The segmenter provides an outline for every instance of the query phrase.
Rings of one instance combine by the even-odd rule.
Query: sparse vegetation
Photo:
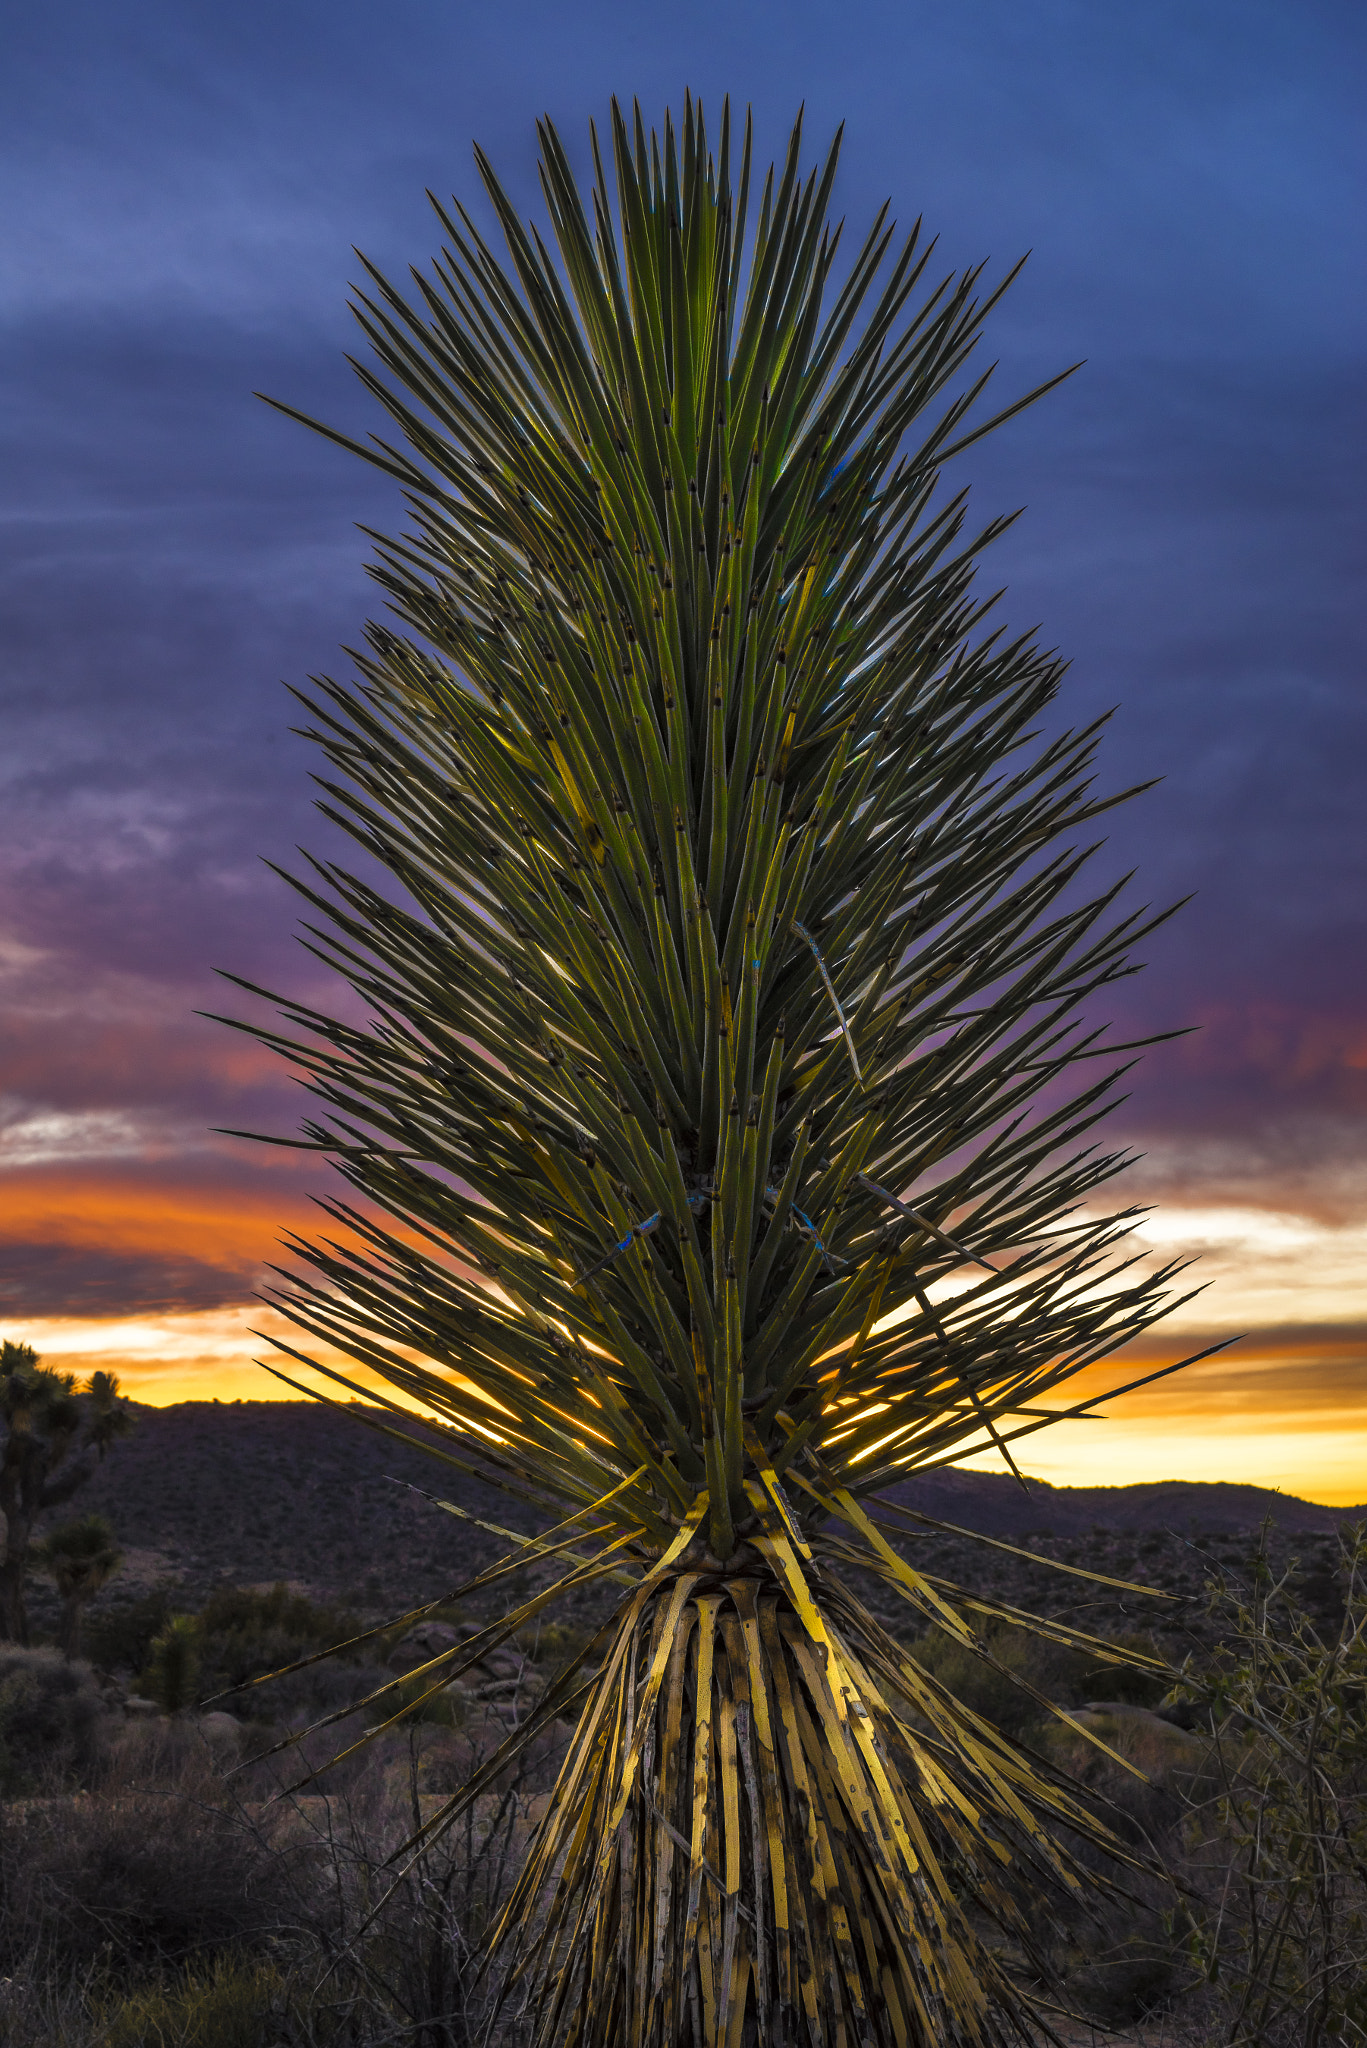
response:
[[[410,1730],[399,1729],[274,1808],[263,1804],[289,1778],[317,1769],[372,1717],[355,1716],[305,1742],[302,1759],[266,1755],[281,1735],[379,1685],[476,1624],[459,1602],[406,1631],[384,1630],[337,1670],[328,1664],[233,1697],[239,1714],[128,1717],[110,1676],[46,1647],[0,1650],[0,2033],[9,2048],[165,2048],[393,2048],[416,2039],[438,2048],[525,2048],[514,2005],[490,2036],[492,1987],[475,1969],[480,1938],[509,1887],[568,1735],[529,1759],[522,1779],[480,1800],[458,1832],[418,1862],[353,1951],[346,1946],[393,1879],[384,1857],[496,1748],[510,1714],[524,1713],[587,1637],[561,1621],[526,1628]],[[1051,1908],[1037,1932],[1071,2005],[1101,2024],[1167,2048],[1309,2048],[1357,2042],[1363,1900],[1352,1860],[1363,1861],[1363,1547],[1344,1560],[1311,1538],[1300,1579],[1288,1578],[1287,1540],[1270,1531],[1182,1551],[1206,1566],[1201,1630],[1190,1631],[1186,1677],[1160,1702],[1155,1679],[1000,1623],[984,1632],[993,1663],[969,1656],[940,1629],[907,1638],[926,1671],[1071,1776],[1119,1835],[1172,1867],[1172,1885],[1128,1875],[1126,1896],[1088,1912]],[[187,1614],[203,1676],[243,1678],[335,1639],[365,1618],[282,1587],[220,1588]],[[1332,1631],[1307,1625],[1301,1587],[1323,1578],[1322,1603],[1343,1617]],[[165,1607],[149,1598],[112,1643],[143,1641]],[[1065,1708],[1121,1762],[1050,1716],[1034,1693]],[[1115,1603],[1090,1624],[1119,1640],[1135,1623]],[[1321,2002],[1321,2032],[1304,2031],[1315,2006],[1305,1987],[1328,1984],[1340,2005]],[[1116,1530],[1106,1539],[1119,1551],[1148,1539]],[[978,1548],[1005,1570],[1028,1564]]]
[[[397,1874],[385,1861],[430,1802],[421,1790],[420,1753],[414,1742],[397,1738],[350,1787],[270,1808],[262,1800],[278,1782],[260,1770],[235,1793],[212,1771],[204,1747],[186,1736],[152,1759],[143,1740],[107,1761],[105,1780],[95,1792],[8,1809],[0,1819],[0,2035],[8,2048],[339,2048],[468,2048],[489,2036],[491,1985],[477,1983],[472,1960],[513,1875],[532,1811],[528,1796],[516,1787],[487,1799],[459,1833]]]

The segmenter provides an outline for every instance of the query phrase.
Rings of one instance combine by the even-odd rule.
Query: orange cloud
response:
[[[126,1172],[64,1170],[57,1167],[0,1175],[0,1239],[53,1240],[62,1243],[186,1255],[250,1267],[273,1255],[283,1228],[309,1229],[318,1214],[301,1189],[290,1186],[286,1172],[274,1180],[267,1169],[258,1183],[235,1184],[223,1176]]]

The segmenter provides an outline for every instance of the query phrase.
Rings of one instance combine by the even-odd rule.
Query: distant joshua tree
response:
[[[68,1500],[87,1482],[112,1443],[129,1429],[130,1420],[113,1375],[98,1370],[82,1388],[73,1376],[43,1367],[32,1347],[5,1340],[0,1347],[0,1420],[5,1432],[0,1456],[0,1639],[27,1644],[30,1635],[24,1597],[25,1574],[32,1559],[32,1532],[41,1513]]]
[[[63,1604],[59,1640],[64,1655],[70,1660],[79,1655],[83,1609],[117,1571],[123,1561],[111,1526],[105,1517],[93,1513],[58,1526],[33,1553],[34,1561],[54,1579]]]

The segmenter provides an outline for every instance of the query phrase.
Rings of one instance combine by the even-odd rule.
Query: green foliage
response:
[[[1010,1736],[1025,1736],[1049,1719],[1051,1706],[1075,1707],[1095,1699],[1149,1706],[1157,1705],[1166,1687],[1163,1672],[1124,1662],[1110,1662],[1102,1654],[1044,1638],[1025,1628],[999,1623],[986,1628],[982,1638],[983,1654],[943,1627],[929,1630],[912,1645],[916,1660],[956,1696]],[[1130,1634],[1116,1636],[1116,1650],[1154,1659],[1155,1647],[1147,1637]]]
[[[890,1481],[1020,1439],[1059,1417],[1049,1397],[1165,1312],[1172,1271],[1146,1272],[1116,1250],[1132,1217],[1098,1196],[1124,1159],[1093,1142],[1127,1055],[1082,1008],[1131,969],[1130,948],[1157,920],[1075,887],[1107,798],[1092,786],[1097,727],[1038,740],[1064,668],[1030,638],[990,631],[971,579],[1002,519],[973,532],[962,496],[936,499],[942,464],[1001,419],[965,425],[986,380],[955,390],[999,291],[979,296],[980,272],[928,281],[919,226],[898,246],[884,209],[836,284],[835,149],[804,178],[800,121],[752,212],[750,127],[734,161],[728,108],[713,155],[700,108],[656,138],[612,108],[612,189],[596,142],[587,194],[549,122],[539,130],[552,248],[522,225],[482,155],[478,164],[509,253],[502,266],[464,209],[438,210],[448,246],[407,298],[374,271],[357,312],[379,367],[360,371],[405,444],[350,445],[404,485],[413,529],[380,545],[374,573],[388,603],[350,686],[321,678],[306,701],[327,765],[323,810],[363,849],[365,875],[320,863],[300,882],[313,948],[360,996],[339,1019],[287,999],[265,1040],[292,1059],[319,1105],[303,1141],[334,1160],[350,1191],[279,1292],[284,1312],[436,1421],[439,1455],[580,1528],[562,1542],[565,1577],[506,1614],[490,1644],[534,1625],[558,1589],[611,1576],[624,1590],[586,1689],[574,1654],[488,1773],[583,1696],[563,1779],[499,1934],[526,1964],[537,2042],[671,2048],[697,2020],[706,2039],[995,2044],[1030,2021],[967,1903],[1030,1945],[1039,1889],[1074,1885],[1076,1837],[1105,1838],[1086,1810],[933,1683],[840,1583],[841,1566],[870,1569],[961,1643],[971,1634],[951,1597],[897,1557],[859,1503]]]
[[[40,1568],[50,1573],[64,1598],[78,1595],[89,1598],[108,1581],[122,1561],[110,1522],[102,1515],[93,1513],[57,1526],[36,1550],[35,1556]]]
[[[203,1658],[203,1627],[199,1617],[186,1614],[174,1614],[152,1642],[147,1666],[139,1681],[141,1690],[169,1714],[179,1713],[194,1705],[200,1695],[200,1675]]]
[[[356,1634],[363,1624],[351,1610],[329,1603],[319,1603],[279,1583],[267,1590],[221,1587],[212,1592],[198,1614],[202,1653],[202,1679],[206,1694],[243,1684]]]
[[[165,1594],[151,1595],[140,1615],[132,1615],[114,1639],[131,1648],[156,1624],[147,1640],[139,1687],[169,1712],[179,1712],[199,1701],[249,1687],[257,1680],[350,1638],[362,1628],[358,1617],[344,1606],[317,1602],[279,1582],[269,1589],[215,1588],[197,1614],[170,1614]],[[273,1687],[268,1704],[273,1712],[288,1712],[293,1695]],[[227,1703],[240,1713],[253,1695],[245,1693]]]
[[[369,1718],[376,1725],[387,1723],[398,1713],[405,1712],[409,1721],[449,1729],[459,1729],[464,1725],[466,1710],[464,1701],[445,1689],[432,1689],[430,1679],[412,1678],[399,1681],[384,1699],[369,1710]]]
[[[62,1455],[79,1436],[102,1457],[109,1446],[131,1427],[125,1404],[119,1398],[117,1377],[99,1370],[81,1387],[73,1375],[45,1367],[32,1347],[5,1339],[0,1346],[0,1415],[12,1436],[35,1435],[46,1439],[54,1453],[60,1445]]]
[[[759,227],[742,293],[748,152],[738,200],[689,111],[682,198],[669,196],[644,140],[613,127],[625,246],[616,248],[606,188],[584,213],[555,132],[543,129],[545,186],[578,317],[482,163],[518,275],[505,277],[462,214],[434,279],[411,305],[379,277],[359,316],[390,381],[362,372],[411,444],[408,453],[364,451],[407,485],[418,530],[382,550],[376,574],[409,638],[373,625],[358,687],[319,685],[316,735],[337,777],[324,806],[403,888],[406,907],[332,865],[302,890],[331,923],[315,942],[376,1012],[371,1029],[284,1004],[302,1038],[260,1034],[295,1058],[327,1113],[306,1134],[403,1234],[339,1209],[358,1241],[295,1246],[320,1276],[286,1291],[295,1318],[432,1406],[477,1450],[494,1399],[525,1485],[578,1509],[620,1481],[613,1519],[663,1541],[706,1483],[712,1550],[724,1559],[748,1518],[746,1428],[783,1473],[819,1450],[826,1479],[869,1491],[895,1474],[1037,1426],[1031,1404],[1160,1313],[1166,1275],[1119,1278],[1114,1221],[1077,1208],[1123,1161],[1080,1145],[1115,1079],[1079,1004],[1125,973],[1138,918],[1106,923],[1114,891],[1063,907],[1085,854],[1070,841],[1109,806],[1090,789],[1095,730],[1023,751],[1063,672],[1029,641],[986,635],[968,593],[976,557],[1002,523],[969,538],[962,499],[929,509],[966,403],[951,403],[916,450],[904,438],[967,359],[994,298],[974,299],[977,272],[911,300],[925,267],[915,232],[874,291],[892,236],[879,219],[823,326],[820,301],[835,251],[822,223],[836,157],[802,185],[799,130]],[[589,1403],[597,1412],[593,1452],[562,1427]],[[968,1266],[973,1284],[936,1306],[926,1289]],[[466,1377],[408,1366],[396,1343]]]
[[[121,1995],[106,2007],[101,2048],[261,2048],[262,2041],[283,2037],[291,2001],[289,1981],[278,1964],[258,1958],[221,1955],[204,1964],[190,1966],[176,1976]]]

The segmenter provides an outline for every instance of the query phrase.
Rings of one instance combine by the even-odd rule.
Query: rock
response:
[[[478,1697],[482,1700],[495,1700],[505,1698],[514,1698],[520,1695],[530,1698],[537,1696],[544,1688],[541,1682],[532,1673],[524,1677],[496,1679],[478,1687]]]
[[[162,1710],[157,1702],[137,1695],[127,1695],[123,1701],[124,1711],[133,1718],[148,1718],[161,1715]]]
[[[479,1660],[479,1668],[493,1678],[502,1680],[521,1679],[527,1667],[527,1661],[520,1654],[505,1647],[498,1647]]]
[[[1136,1729],[1165,1729],[1189,1736],[1191,1740],[1199,1743],[1200,1722],[1196,1711],[1181,1707],[1173,1709],[1153,1709],[1130,1702],[1092,1701],[1073,1711],[1077,1714],[1105,1716]]]
[[[1209,1727],[1210,1709],[1194,1701],[1182,1701],[1169,1705],[1159,1706],[1153,1710],[1157,1717],[1187,1732],[1201,1732]]]
[[[388,1669],[403,1675],[445,1651],[453,1649],[464,1639],[462,1631],[448,1623],[429,1621],[418,1624],[406,1633],[393,1650],[388,1660]]]
[[[1209,1739],[1183,1729],[1152,1710],[1129,1703],[1096,1702],[1071,1710],[1073,1719],[1127,1759],[1155,1783],[1166,1784],[1179,1777],[1190,1780],[1207,1769]],[[1067,1746],[1068,1729],[1056,1722],[1048,1733],[1054,1745]]]
[[[240,1749],[243,1731],[241,1722],[229,1712],[218,1710],[197,1716],[196,1727],[217,1756],[234,1755]]]

